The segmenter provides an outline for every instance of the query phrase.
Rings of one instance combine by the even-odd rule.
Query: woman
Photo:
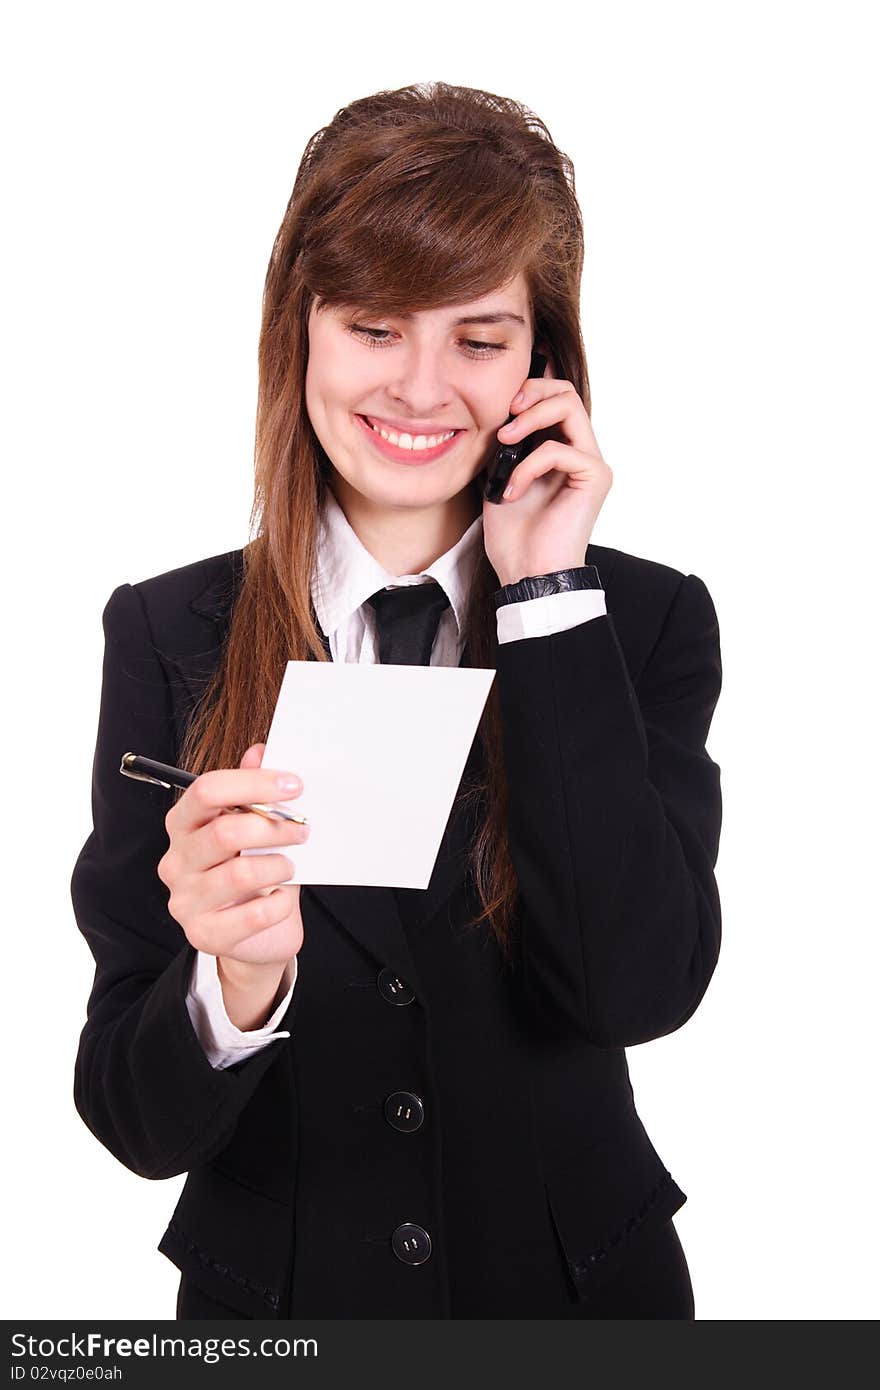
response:
[[[437,83],[356,100],[309,142],[271,258],[264,293],[256,447],[255,538],[247,546],[114,591],[103,614],[106,646],[93,790],[95,825],[72,874],[73,907],[98,967],[76,1063],[75,1102],[87,1126],[122,1163],[147,1178],[189,1175],[159,1248],[181,1269],[177,1317],[694,1317],[690,1276],[671,1217],[686,1199],[652,1146],[634,1107],[624,1048],[680,1028],[703,997],[719,953],[720,911],[714,875],[722,811],[718,770],[704,745],[722,679],[715,608],[700,578],[590,542],[612,476],[594,437],[578,310],[583,238],[571,167],[539,120],[514,101]],[[287,660],[409,660],[496,668],[496,676],[427,891],[295,884],[298,831],[253,814],[222,815],[224,806],[296,797],[296,770],[262,769],[264,742]],[[180,797],[119,777],[120,757],[130,749],[201,774]],[[484,498],[485,471],[498,445],[536,436],[500,503]],[[545,355],[545,376],[529,375],[532,349]]]

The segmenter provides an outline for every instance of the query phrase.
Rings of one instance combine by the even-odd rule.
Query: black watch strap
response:
[[[557,593],[570,591],[603,588],[596,565],[591,564],[554,572],[550,574],[525,577],[514,583],[504,586],[495,592],[494,599],[496,609],[504,605]]]

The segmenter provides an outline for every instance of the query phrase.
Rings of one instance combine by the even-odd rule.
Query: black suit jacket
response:
[[[478,812],[453,808],[428,890],[304,885],[301,898],[305,935],[293,997],[282,1024],[292,1035],[225,1071],[211,1068],[190,1023],[184,999],[195,952],[167,910],[167,893],[155,869],[168,844],[164,823],[172,794],[119,775],[120,757],[130,750],[175,764],[187,719],[217,660],[242,570],[239,550],[114,590],[104,610],[105,658],[92,791],[94,827],[76,862],[71,887],[76,919],[97,964],[75,1066],[75,1106],[92,1132],[128,1169],[153,1180],[189,1173],[159,1248],[201,1292],[248,1317],[554,1316],[567,1299],[587,1300],[687,1198],[659,1158],[635,1110],[624,1048],[672,1032],[690,1017],[706,990],[720,949],[721,917],[714,872],[721,824],[720,772],[704,746],[722,680],[718,626],[711,597],[699,577],[594,544],[584,558],[598,567],[609,612],[564,632],[500,645],[497,670],[510,791],[509,832],[521,903],[516,959],[506,968],[486,930],[462,929],[478,902],[464,859]],[[394,1255],[391,1236],[406,1221],[422,1226],[433,1242],[429,1259],[412,1266]],[[420,1097],[425,1119],[416,1131],[402,1133],[385,1118],[387,1097],[402,1091]]]

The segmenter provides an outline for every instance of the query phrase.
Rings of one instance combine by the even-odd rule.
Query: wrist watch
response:
[[[514,583],[506,585],[495,592],[494,599],[496,609],[508,604],[562,592],[603,588],[596,565],[588,564],[583,566],[562,570],[543,575],[525,577]]]

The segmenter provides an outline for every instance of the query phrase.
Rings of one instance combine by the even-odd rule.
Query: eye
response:
[[[383,347],[389,344],[390,330],[374,328],[364,325],[352,323],[347,325],[347,331],[356,336],[370,348]],[[474,359],[490,357],[496,353],[507,350],[508,344],[465,339],[461,341],[465,355]]]
[[[362,335],[366,342],[371,346],[379,346],[388,340],[374,336],[378,334],[387,334],[389,330],[377,329],[351,323],[348,327],[348,331],[355,335]]]
[[[507,350],[507,344],[501,343],[492,343],[479,340],[463,340],[467,348],[477,350],[468,352],[469,356],[488,356],[498,352]]]

